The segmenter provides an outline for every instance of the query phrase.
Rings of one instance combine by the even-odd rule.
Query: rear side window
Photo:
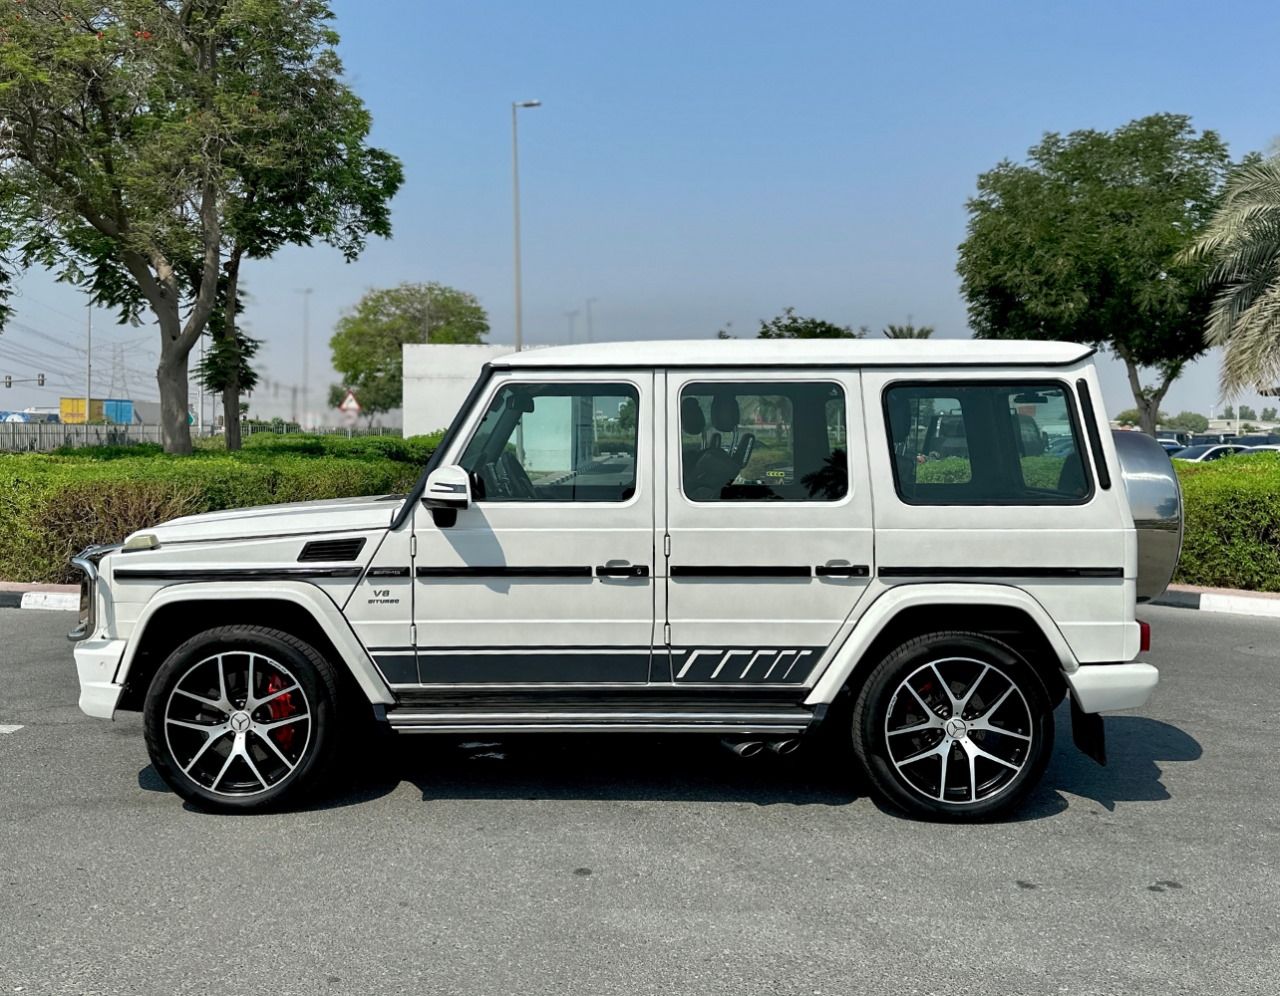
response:
[[[1061,382],[987,384],[934,383],[893,385],[885,391],[884,402],[896,487],[901,498],[911,504],[1066,504],[1086,501],[1092,492],[1072,396]]]
[[[845,393],[838,384],[824,382],[709,382],[685,385],[680,394],[680,428],[683,492],[691,500],[706,502],[762,501],[838,501],[847,495],[849,487]]]

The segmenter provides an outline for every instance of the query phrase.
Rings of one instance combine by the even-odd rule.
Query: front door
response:
[[[497,372],[444,463],[461,464],[471,475],[474,502],[449,525],[436,526],[431,512],[421,507],[415,512],[414,618],[418,676],[423,685],[638,684],[648,682],[654,629],[655,537],[654,380],[653,372],[512,373]]]
[[[873,554],[871,499],[864,456],[858,372],[804,373],[781,369],[744,372],[667,371],[666,529],[669,539],[665,611],[671,680],[680,685],[768,685],[802,688],[869,584]]]

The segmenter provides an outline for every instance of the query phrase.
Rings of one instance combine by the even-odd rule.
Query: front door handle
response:
[[[867,578],[871,575],[869,565],[856,565],[844,563],[830,563],[815,567],[814,572],[817,577]]]
[[[632,565],[628,563],[611,562],[605,565],[597,566],[595,570],[597,577],[624,578],[648,578],[651,571],[647,565]]]

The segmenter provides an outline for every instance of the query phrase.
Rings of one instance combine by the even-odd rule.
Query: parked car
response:
[[[1053,751],[1055,705],[1070,697],[1074,742],[1103,762],[1102,712],[1143,706],[1158,680],[1134,606],[1165,589],[1181,546],[1180,490],[1166,454],[1144,433],[1109,433],[1091,348],[1043,341],[744,341],[576,345],[515,353],[488,363],[410,495],[291,504],[182,517],[75,557],[84,577],[75,651],[83,711],[96,718],[140,710],[154,770],[181,796],[202,807],[238,812],[285,804],[316,788],[340,758],[360,758],[341,738],[368,722],[408,735],[490,736],[536,732],[714,733],[741,755],[790,752],[803,740],[841,745],[883,801],[916,816],[978,821],[1012,809],[1036,785]],[[1072,443],[1026,454],[1030,426],[1059,426]]]
[[[1173,459],[1183,460],[1191,462],[1206,462],[1216,460],[1250,450],[1250,446],[1233,444],[1203,444],[1191,446],[1176,452],[1171,455]]]
[[[1265,434],[1253,434],[1241,436],[1235,436],[1230,438],[1229,442],[1235,445],[1241,445],[1251,447],[1266,445],[1280,444],[1280,435],[1267,433]]]
[[[1157,438],[1156,442],[1169,454],[1173,454],[1185,448],[1185,444],[1176,439],[1168,438]]]

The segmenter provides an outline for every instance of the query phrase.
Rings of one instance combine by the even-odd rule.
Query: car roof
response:
[[[932,339],[922,340],[854,339],[773,340],[769,339],[611,341],[607,342],[537,348],[500,356],[490,361],[493,367],[520,369],[589,367],[657,367],[812,366],[1064,366],[1083,361],[1096,351],[1090,347],[1073,343],[1021,340]]]

